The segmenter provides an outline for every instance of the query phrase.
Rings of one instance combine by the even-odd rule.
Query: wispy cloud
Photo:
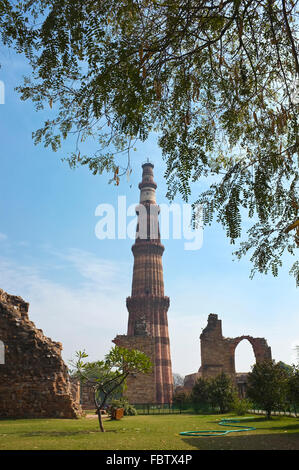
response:
[[[110,291],[115,288],[115,284],[123,281],[127,278],[127,274],[130,267],[128,263],[112,261],[110,260],[97,257],[93,254],[79,249],[71,249],[66,253],[54,252],[59,259],[73,266],[76,271],[82,276],[82,282],[85,278],[90,283],[100,286],[100,289]]]
[[[0,232],[0,242],[6,240],[7,239],[7,235],[3,233]]]
[[[22,264],[11,258],[0,257],[0,287],[10,293],[21,296],[30,303],[29,317],[46,335],[63,344],[63,356],[66,361],[74,357],[76,351],[86,349],[92,360],[101,359],[113,345],[112,340],[117,334],[126,334],[128,315],[125,303],[126,296],[130,295],[132,266],[126,263],[99,257],[90,252],[76,249],[69,249],[62,253],[48,247],[44,248],[48,254],[46,264],[37,259]],[[259,300],[246,298],[240,284],[238,292],[228,279],[211,294],[210,283],[203,278],[198,285],[198,280],[185,278],[174,281],[167,291],[171,298],[171,303],[168,317],[173,370],[183,375],[197,371],[200,366],[200,335],[207,322],[209,312],[217,313],[222,322],[224,336],[232,337],[247,334],[254,336],[264,336],[271,347],[274,359],[289,363],[294,361],[294,345],[298,344],[299,315],[297,311],[291,309],[284,323],[270,302],[268,308],[272,313],[264,316]],[[253,362],[253,355],[250,345],[246,341],[238,346],[236,356],[236,365],[239,371],[246,371]],[[71,274],[76,277],[76,282],[69,278]]]
[[[44,276],[40,267],[36,265],[27,266],[18,264],[10,259],[0,257],[0,287],[13,295],[19,295],[30,303],[29,318],[52,339],[63,343],[63,355],[65,360],[72,358],[77,349],[86,349],[92,359],[98,359],[103,357],[113,345],[111,341],[118,334],[125,334],[127,325],[127,313],[125,305],[125,299],[128,294],[128,285],[123,278],[120,264],[106,259],[99,259],[91,253],[77,250],[71,250],[61,256],[67,266],[76,271],[82,278],[81,285],[74,287],[68,286],[68,283],[52,281]]]

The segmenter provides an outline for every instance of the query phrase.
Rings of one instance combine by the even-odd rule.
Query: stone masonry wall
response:
[[[154,366],[152,372],[145,374],[140,373],[133,376],[128,377],[127,382],[127,388],[124,394],[128,399],[129,403],[135,404],[154,403],[156,402],[156,383],[154,372],[155,370]],[[153,365],[155,364],[155,338],[148,336],[136,336],[118,335],[113,341],[117,346],[129,349],[136,349],[146,354],[150,359]]]
[[[93,385],[84,383],[80,383],[80,382],[81,381],[76,378],[70,378],[72,395],[74,399],[78,404],[79,402],[82,409],[83,410],[94,410],[95,408],[94,397],[94,390]]]
[[[193,386],[198,377],[208,378],[217,376],[222,372],[230,375],[234,380],[236,379],[235,362],[235,349],[240,342],[245,339],[251,343],[255,357],[257,363],[271,358],[271,348],[269,347],[265,338],[254,338],[248,335],[232,338],[223,337],[222,332],[222,325],[221,321],[216,314],[210,314],[208,318],[208,323],[200,336],[201,358],[201,366],[197,373],[185,376],[184,387],[190,390]]]
[[[0,418],[77,418],[82,413],[79,405],[73,398],[67,368],[62,359],[61,355],[62,345],[44,336],[42,330],[36,328],[33,322],[29,321],[28,312],[29,305],[20,297],[10,295],[0,289],[0,340],[4,345],[4,359],[0,365]]]
[[[200,336],[201,346],[201,367],[199,370],[204,378],[209,377],[213,377],[222,372],[235,376],[235,350],[237,346],[242,340],[246,339],[251,343],[256,360],[258,362],[268,359],[271,359],[271,348],[269,347],[265,338],[254,338],[250,335],[233,338],[223,338],[221,321],[216,314],[210,314],[208,318],[208,324]]]

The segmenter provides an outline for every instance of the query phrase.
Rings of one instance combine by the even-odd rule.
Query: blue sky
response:
[[[2,49],[0,56],[0,79],[5,83],[5,104],[0,105],[1,135],[0,184],[0,287],[12,294],[21,296],[30,302],[30,319],[52,339],[63,343],[63,357],[67,361],[73,357],[76,350],[85,348],[91,359],[102,358],[112,345],[111,340],[118,334],[126,334],[128,315],[125,304],[126,297],[130,295],[133,260],[131,250],[132,240],[99,240],[94,233],[98,219],[94,213],[98,204],[109,203],[117,207],[117,197],[126,195],[128,205],[138,202],[138,183],[141,178],[141,165],[148,157],[155,165],[155,179],[158,183],[157,196],[158,203],[166,203],[166,183],[163,177],[165,166],[154,138],[137,147],[132,163],[133,171],[129,184],[124,177],[118,187],[108,184],[108,175],[94,176],[84,167],[73,171],[60,159],[73,149],[73,141],[66,142],[62,150],[56,153],[41,146],[34,146],[31,135],[53,111],[49,109],[36,113],[31,102],[21,102],[15,89],[28,69],[21,56],[17,56],[7,49]],[[202,249],[195,251],[184,251],[184,240],[164,240],[165,252],[163,257],[165,292],[170,298],[169,325],[173,370],[183,375],[197,371],[200,365],[199,336],[209,313],[217,313],[222,320],[224,337],[232,337],[244,334],[266,338],[275,359],[291,363],[295,360],[293,348],[299,341],[298,293],[293,278],[288,275],[290,259],[285,256],[285,265],[278,277],[257,275],[253,280],[249,280],[250,266],[249,258],[233,262],[233,249],[220,226],[214,224],[204,230]],[[248,342],[244,341],[237,347],[236,362],[238,371],[246,371],[253,362],[253,354]],[[198,182],[198,189],[204,187],[205,182]]]

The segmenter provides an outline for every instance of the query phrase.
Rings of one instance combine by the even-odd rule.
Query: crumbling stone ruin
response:
[[[9,295],[0,288],[0,346],[0,382],[0,418],[78,418],[81,413],[80,404],[73,399],[67,368],[61,356],[62,344],[44,336],[42,330],[36,328],[33,322],[29,320],[28,313],[29,305],[20,297]]]
[[[85,411],[87,410],[91,410],[95,409],[94,394],[94,386],[89,383],[82,383],[75,377],[70,377],[71,387],[72,393],[74,398],[77,403],[80,403],[81,408]]]
[[[257,363],[266,360],[271,359],[271,348],[269,347],[265,338],[254,338],[248,335],[232,338],[225,338],[222,334],[222,322],[218,319],[218,315],[214,314],[210,314],[208,318],[208,323],[200,336],[201,358],[201,366],[197,373],[186,375],[184,383],[184,389],[191,389],[199,377],[206,378],[214,377],[218,375],[222,372],[229,374],[235,382],[239,390],[241,396],[244,396],[246,385],[246,374],[236,374],[235,367],[235,349],[242,340],[246,339],[251,343],[255,357]]]

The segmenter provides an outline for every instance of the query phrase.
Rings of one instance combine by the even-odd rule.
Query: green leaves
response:
[[[257,363],[253,366],[252,372],[248,374],[248,385],[247,394],[249,398],[253,400],[253,402],[267,412],[268,417],[269,419],[273,410],[279,409],[285,405],[287,399],[288,387],[288,379],[289,381],[288,373],[280,363],[275,363],[275,361],[265,361]]]
[[[136,350],[131,350],[116,346],[105,356],[106,363],[112,368],[115,367],[122,373],[136,373],[134,372],[146,373],[150,371],[151,367],[151,362],[149,358],[145,354],[140,351]]]
[[[222,373],[212,378],[208,379],[198,378],[192,390],[191,395],[191,401],[202,404],[210,404],[214,407],[219,407],[221,413],[224,413],[228,411],[232,408],[236,394],[236,390],[235,390],[230,377],[226,373]]]
[[[185,201],[201,201],[204,207],[204,221],[209,224],[215,215],[233,244],[241,237],[245,219],[254,219],[253,224],[238,252],[240,256],[252,249],[253,271],[277,273],[283,250],[292,251],[298,239],[294,230],[283,234],[283,229],[298,220],[298,100],[294,99],[293,82],[299,73],[295,39],[298,34],[298,17],[291,0],[277,0],[263,4],[254,0],[218,2],[214,3],[193,1],[186,3],[173,0],[158,2],[146,0],[125,2],[113,0],[98,3],[91,0],[40,0],[27,2],[2,2],[0,24],[2,40],[25,53],[32,67],[32,79],[19,88],[22,100],[32,99],[38,109],[54,104],[49,112],[58,114],[34,133],[35,142],[50,146],[56,152],[64,139],[77,134],[77,144],[72,154],[65,157],[71,167],[87,165],[94,175],[106,172],[113,174],[119,166],[118,179],[112,179],[115,183],[130,170],[130,152],[137,140],[144,141],[155,128],[159,134],[159,144],[167,166],[168,196],[171,200],[179,193]],[[193,183],[202,182],[207,175],[212,183],[209,190],[197,195],[192,190]],[[99,145],[93,154],[85,155],[80,145],[96,137]],[[265,233],[271,230],[273,242],[267,251]],[[298,271],[296,263],[290,271],[298,278]],[[120,163],[125,155],[126,163]]]
[[[86,362],[84,361],[88,356],[85,350],[76,352],[76,360],[69,361],[73,368],[72,375],[76,376],[83,383],[87,384],[93,388],[95,406],[96,406],[99,417],[100,430],[104,431],[100,410],[103,409],[108,399],[121,395],[126,385],[126,380],[130,375],[138,373],[148,373],[152,367],[150,359],[144,353],[137,350],[130,350],[116,346],[114,346],[105,357],[104,361]]]
[[[113,392],[114,386],[119,387],[130,374],[139,373],[148,373],[151,369],[152,365],[150,360],[144,353],[137,350],[130,350],[116,346],[105,356],[105,361],[85,362],[84,360],[89,356],[85,351],[78,351],[76,354],[76,360],[70,362],[74,368],[75,372],[84,382],[88,382],[95,385],[95,388],[103,391],[109,384],[113,387],[107,391],[109,391],[108,395]]]

